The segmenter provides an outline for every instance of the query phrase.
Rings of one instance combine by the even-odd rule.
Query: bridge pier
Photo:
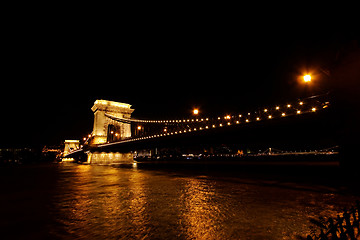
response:
[[[80,141],[78,140],[65,140],[64,145],[64,149],[63,154],[66,155],[72,151],[79,149],[80,145]]]
[[[93,129],[91,145],[96,145],[116,141],[123,140],[131,137],[131,126],[130,122],[121,122],[113,120],[110,116],[127,120],[128,118],[130,121],[131,115],[134,109],[129,108],[132,106],[129,104],[116,102],[104,100],[96,100],[93,107],[91,108],[94,113],[94,122]]]
[[[134,109],[132,109],[130,104],[104,100],[96,100],[93,107],[91,109],[94,113],[94,121],[93,130],[90,143],[90,147],[97,147],[97,145],[112,142],[123,140],[131,138],[131,122],[130,124],[131,115]],[[87,164],[96,164],[103,165],[127,163],[132,164],[133,162],[133,154],[129,152],[128,153],[112,152],[94,151],[87,151]],[[123,121],[117,121],[113,119],[116,118],[123,119]]]
[[[87,163],[90,164],[106,165],[115,164],[132,164],[134,160],[133,155],[132,153],[109,152],[108,152],[88,152],[87,155]]]

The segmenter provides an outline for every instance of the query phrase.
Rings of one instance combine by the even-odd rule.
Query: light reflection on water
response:
[[[98,166],[65,164],[50,166],[46,170],[52,172],[49,182],[45,184],[40,176],[30,191],[22,194],[34,194],[47,190],[47,197],[44,201],[20,202],[8,206],[15,209],[20,207],[19,211],[23,214],[29,209],[28,203],[38,214],[29,215],[27,221],[41,222],[44,217],[48,220],[29,230],[33,236],[57,239],[296,239],[309,233],[309,217],[326,216],[334,215],[345,205],[353,204],[355,197],[319,191],[311,191],[287,187],[269,186],[259,180],[228,177],[217,177],[168,173],[164,170],[160,171],[144,170],[133,168],[117,168]],[[20,226],[24,223],[14,219],[9,224]],[[37,176],[42,173],[38,171]]]
[[[186,183],[184,187],[184,192],[181,197],[181,199],[184,203],[182,214],[182,218],[186,231],[186,237],[189,239],[212,239],[215,235],[218,239],[225,234],[222,233],[222,224],[224,217],[221,212],[220,205],[216,203],[215,192],[214,186],[210,183],[203,179],[198,179],[189,179]]]

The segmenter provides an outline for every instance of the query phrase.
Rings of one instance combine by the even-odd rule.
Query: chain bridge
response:
[[[234,142],[245,145],[249,142],[260,142],[264,141],[268,144],[275,139],[279,138],[278,129],[283,127],[282,134],[283,142],[290,141],[289,136],[300,134],[298,138],[307,138],[310,144],[315,138],[311,133],[302,131],[310,126],[312,131],[327,123],[329,116],[325,114],[331,107],[331,99],[329,94],[323,94],[285,103],[260,107],[249,112],[240,112],[218,116],[207,116],[195,115],[191,118],[171,119],[136,119],[131,117],[133,110],[129,104],[103,100],[96,100],[92,109],[94,113],[94,124],[93,131],[84,142],[80,149],[75,149],[64,157],[72,157],[84,152],[88,154],[88,163],[94,163],[99,161],[94,158],[94,153],[117,153],[117,158],[126,159],[132,159],[133,153],[145,149],[151,149],[208,144],[206,145]],[[329,129],[314,134],[322,135],[330,130]]]

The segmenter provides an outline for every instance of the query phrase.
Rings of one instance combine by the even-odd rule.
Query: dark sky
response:
[[[37,28],[30,26],[24,26],[8,38],[5,71],[3,77],[1,98],[2,106],[1,125],[2,131],[1,146],[37,146],[58,144],[65,139],[78,139],[92,131],[93,115],[91,108],[96,98],[128,103],[133,105],[135,118],[161,119],[166,118],[180,118],[188,116],[193,107],[198,107],[203,115],[215,115],[246,110],[303,96],[305,89],[297,83],[296,78],[307,69],[318,69],[332,58],[338,47],[349,38],[342,33],[336,32],[320,34],[316,37],[309,37],[283,29],[249,27],[234,25],[214,25],[203,22],[195,24],[184,24],[155,26],[149,25],[131,29],[120,26],[98,26],[86,27],[77,24],[68,29],[50,26]]]

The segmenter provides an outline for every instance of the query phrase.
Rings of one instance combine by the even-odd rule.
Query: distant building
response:
[[[38,154],[36,150],[31,148],[3,148],[1,149],[0,150],[0,164],[16,164],[28,162],[31,162],[38,159],[39,158]]]

